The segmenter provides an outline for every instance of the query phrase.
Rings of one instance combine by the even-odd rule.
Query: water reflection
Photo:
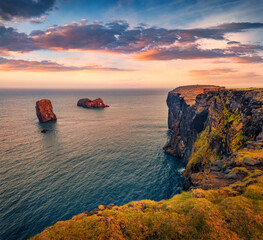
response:
[[[56,133],[57,129],[57,121],[50,121],[45,123],[38,122],[38,124],[37,124],[39,132],[40,132],[44,129],[47,129],[49,133],[50,132]]]

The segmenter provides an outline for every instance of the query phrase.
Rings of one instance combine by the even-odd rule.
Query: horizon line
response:
[[[0,90],[158,90],[165,89],[163,90],[170,89],[172,88],[146,88],[148,87],[144,88],[12,88],[6,87],[8,88],[2,87],[0,87]],[[176,85],[175,89],[177,87]]]

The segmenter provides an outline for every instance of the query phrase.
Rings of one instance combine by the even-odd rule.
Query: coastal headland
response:
[[[184,191],[180,194],[174,196],[170,199],[157,202],[149,200],[135,201],[122,206],[100,206],[93,211],[80,214],[67,221],[60,221],[30,239],[261,239],[263,234],[263,139],[262,135],[263,115],[263,89],[226,89],[222,87],[203,85],[196,85],[177,88],[168,93],[167,104],[169,109],[168,126],[171,132],[171,139],[164,148],[167,153],[181,158],[185,165],[184,178]]]

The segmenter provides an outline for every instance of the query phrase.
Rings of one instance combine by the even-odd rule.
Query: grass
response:
[[[215,190],[211,190],[207,191],[199,189],[195,189],[189,192],[184,192],[170,199],[158,202],[147,200],[132,202],[121,207],[115,207],[110,210],[103,210],[100,215],[84,216],[66,221],[57,223],[53,226],[48,228],[41,233],[30,239],[135,239],[262,239],[263,231],[263,179],[261,170],[255,172],[250,174],[243,182]]]

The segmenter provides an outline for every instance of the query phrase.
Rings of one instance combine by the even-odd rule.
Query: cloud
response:
[[[0,2],[0,17],[4,20],[10,20],[15,17],[29,18],[33,17],[37,17],[43,14],[48,11],[52,10],[53,5],[54,7],[55,0],[3,0],[1,1]]]
[[[218,49],[210,50],[206,50],[198,48],[198,45],[193,45],[189,48],[173,47],[167,48],[163,48],[157,47],[151,50],[136,55],[136,58],[140,60],[166,60],[181,59],[185,60],[196,59],[218,58],[229,57],[233,57],[236,55],[233,53],[226,53],[222,50]]]
[[[47,17],[43,16],[41,16],[41,17],[33,19],[30,20],[31,23],[36,24],[41,24],[45,22],[43,21],[47,19]]]
[[[55,72],[76,71],[89,70],[110,71],[131,71],[133,70],[125,69],[114,68],[99,66],[101,65],[91,65],[78,67],[76,66],[66,66],[62,64],[57,63],[53,61],[29,61],[18,59],[9,59],[0,57],[0,71],[21,71],[42,72]]]
[[[205,70],[191,70],[189,71],[190,75],[195,76],[196,78],[196,76],[200,77],[207,76],[216,76],[220,75],[225,74],[236,72],[238,71],[228,68],[213,68],[215,69]]]
[[[262,84],[263,76],[257,73],[253,72],[240,72],[234,69],[226,68],[213,68],[215,69],[195,70],[190,70],[189,72],[190,76],[194,78],[199,79],[204,83],[211,83],[211,81],[217,81],[221,83],[219,84],[241,85],[245,83],[247,86],[248,82],[248,78],[251,82],[251,86],[252,85],[256,83]]]
[[[195,42],[199,39],[203,38],[207,39],[224,40],[224,36],[226,33],[237,32],[255,27],[256,28],[263,27],[263,24],[259,23],[237,23],[225,24],[210,28],[202,29],[168,29],[140,26],[130,30],[128,22],[122,21],[116,21],[104,25],[100,22],[94,22],[90,24],[74,22],[70,24],[58,27],[53,27],[49,29],[42,34],[34,35],[35,40],[39,46],[46,48],[51,48],[67,50],[72,49],[106,50],[124,53],[132,53],[147,50],[157,46],[164,46],[171,45],[176,42]]]
[[[158,60],[220,58],[230,58],[235,60],[244,58],[248,62],[261,62],[262,58],[259,54],[263,49],[262,45],[254,44],[244,44],[226,39],[225,34],[249,30],[253,28],[263,28],[263,23],[227,23],[208,28],[176,29],[170,29],[150,27],[143,25],[133,28],[125,21],[114,20],[106,24],[98,21],[87,23],[87,21],[75,22],[62,26],[53,26],[44,31],[42,30],[33,30],[30,35],[22,33],[18,33],[15,29],[11,28],[0,27],[0,52],[14,51],[23,52],[45,49],[60,51],[75,50],[93,50],[113,53],[126,54],[134,54],[138,60]],[[197,42],[201,39],[221,40],[228,41],[227,47],[223,48],[205,49]]]
[[[216,27],[214,28],[225,30],[223,31],[232,32],[237,32],[250,29],[262,28],[263,27],[263,23],[257,23],[245,22],[237,23],[234,22],[230,23],[226,23],[219,25]]]
[[[18,33],[15,29],[10,27],[8,28],[5,27],[0,25],[0,52],[14,51],[21,52],[27,52],[40,49],[39,48],[39,47],[35,45],[34,41],[31,37],[24,33]]]
[[[128,23],[124,21],[115,21],[104,25],[100,22],[95,22],[88,24],[85,22],[78,23],[74,22],[70,24],[58,27],[50,27],[47,31],[36,34],[36,32],[32,33],[35,44],[40,48],[62,50],[68,50],[72,49],[81,50],[99,50],[120,53],[132,53],[150,48],[153,46],[171,44],[179,37],[176,32],[165,29],[147,28],[140,28],[130,29]]]
[[[203,49],[197,44],[177,44],[177,46],[167,47],[156,47],[145,52],[142,52],[136,55],[136,58],[140,60],[174,60],[179,59],[183,60],[198,59],[226,58],[228,58],[234,62],[243,63],[254,63],[263,62],[263,58],[257,55],[257,52],[263,50],[262,46],[249,44],[249,45],[241,44],[237,46],[231,46],[226,48],[218,49]],[[246,56],[246,54],[254,55],[252,56]]]
[[[230,41],[226,44],[230,45],[235,44],[240,44],[240,42],[236,41]]]
[[[256,53],[257,51],[261,51],[263,50],[263,46],[259,45],[249,44],[240,44],[232,46],[226,48],[227,51],[242,53]]]
[[[259,63],[263,62],[263,58],[259,56],[244,56],[242,57],[235,57],[231,58],[234,62],[239,63]]]

